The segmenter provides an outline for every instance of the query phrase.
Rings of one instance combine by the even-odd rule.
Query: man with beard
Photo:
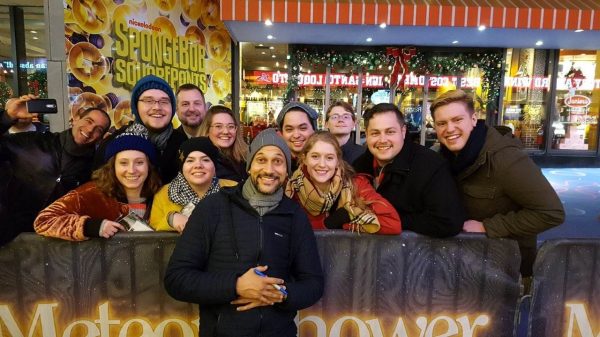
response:
[[[259,134],[252,142],[247,167],[250,178],[237,187],[225,188],[203,200],[192,213],[185,230],[179,239],[170,260],[165,276],[165,286],[168,293],[177,300],[200,304],[200,336],[297,336],[297,328],[294,322],[296,311],[311,306],[322,296],[324,281],[314,235],[307,217],[299,205],[284,195],[282,187],[291,171],[290,151],[284,141],[270,128]]]
[[[124,126],[105,139],[99,148],[95,158],[94,167],[99,168],[104,162],[104,154],[106,145],[112,140],[129,129],[130,131],[142,124],[148,131],[150,140],[157,149],[159,166],[158,166],[159,174],[163,183],[168,183],[176,176],[179,170],[178,163],[178,151],[180,146],[187,138],[184,133],[174,132],[172,121],[176,105],[174,93],[168,83],[159,77],[152,75],[148,75],[138,80],[131,93],[131,108],[135,121],[129,125]]]
[[[189,138],[200,136],[199,130],[200,126],[206,115],[206,104],[204,94],[198,86],[188,83],[180,86],[176,92],[177,102],[177,109],[176,113],[181,125],[176,131],[183,133]]]
[[[352,163],[358,173],[364,173],[370,176],[377,191],[391,203],[400,215],[403,229],[434,237],[448,237],[456,235],[461,231],[464,215],[456,186],[446,162],[436,153],[418,144],[406,140],[406,126],[404,116],[395,104],[381,103],[366,111],[364,118],[366,134],[367,151]]]
[[[72,128],[58,133],[28,132],[0,136],[0,246],[14,239],[20,232],[33,232],[33,222],[38,212],[60,197],[89,180],[92,169],[91,163],[94,156],[95,146],[102,138],[110,125],[110,118],[103,109],[91,107],[74,116]],[[27,113],[26,102],[37,97],[30,95],[7,101],[7,111],[0,111],[0,135],[4,134],[18,119],[34,118],[35,114]]]

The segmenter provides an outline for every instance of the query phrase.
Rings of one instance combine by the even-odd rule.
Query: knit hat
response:
[[[257,135],[252,142],[250,146],[250,150],[249,155],[247,159],[246,166],[246,170],[249,170],[254,157],[256,154],[262,147],[271,145],[280,148],[284,155],[286,160],[287,167],[287,171],[288,175],[291,175],[291,153],[289,148],[285,141],[278,135],[275,129],[271,128],[264,130]]]
[[[166,93],[169,97],[171,104],[172,109],[172,113],[171,118],[175,115],[176,109],[176,99],[172,89],[166,81],[154,75],[148,75],[143,77],[138,81],[134,87],[131,92],[131,111],[134,116],[137,123],[142,123],[139,114],[137,107],[137,104],[141,95],[146,91],[152,89],[157,89],[162,91]]]
[[[285,115],[291,110],[299,110],[305,112],[308,117],[310,121],[314,131],[317,131],[317,124],[318,114],[316,110],[306,104],[298,102],[290,102],[283,107],[279,113],[276,120],[280,130],[283,128],[283,122]]]
[[[182,166],[189,154],[194,151],[199,151],[203,153],[209,157],[215,164],[217,160],[219,155],[219,151],[217,147],[212,143],[208,137],[194,137],[187,140],[182,143],[179,149],[179,158],[181,166]]]
[[[154,146],[148,139],[148,132],[143,125],[134,123],[130,126],[122,133],[116,136],[113,140],[109,142],[105,150],[104,160],[106,162],[118,153],[127,150],[134,150],[142,152],[147,156],[153,165],[157,165],[157,154]]]

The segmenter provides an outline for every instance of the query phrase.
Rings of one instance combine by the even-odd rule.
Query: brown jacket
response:
[[[503,136],[493,128],[488,128],[485,142],[475,163],[458,174],[457,181],[468,219],[482,221],[489,237],[494,238],[512,238],[518,241],[522,257],[521,273],[529,277],[535,257],[536,239],[537,234],[560,224],[564,221],[565,215],[562,204],[553,188],[536,165],[521,148],[520,142],[509,135]]]
[[[99,236],[99,233],[86,233],[86,224],[97,229],[100,222],[105,219],[114,221],[122,215],[130,213],[128,205],[107,196],[97,188],[93,182],[89,182],[71,191],[51,204],[40,212],[34,222],[34,228],[37,233],[44,236],[60,238],[65,240],[76,241],[86,240],[91,236]],[[96,226],[92,226],[91,223],[96,223]]]

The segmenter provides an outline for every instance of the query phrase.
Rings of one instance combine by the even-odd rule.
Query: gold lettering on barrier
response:
[[[586,309],[584,304],[580,303],[566,303],[565,305],[567,309],[568,314],[568,318],[567,337],[600,337],[600,330],[597,330],[598,334],[594,334],[592,328]],[[579,334],[575,334],[576,327]]]
[[[137,336],[154,337],[166,337],[168,327],[175,328],[179,332],[176,336],[193,337],[199,328],[199,320],[186,321],[178,318],[168,318],[159,322],[154,322],[142,317],[135,317],[123,320],[110,317],[109,302],[105,302],[98,305],[98,314],[97,319],[81,319],[68,323],[61,334],[57,327],[56,313],[59,303],[42,303],[36,305],[33,317],[29,323],[27,332],[20,329],[27,326],[17,322],[8,305],[0,305],[0,337],[31,337],[35,336],[46,337],[127,337],[132,333]],[[409,335],[405,321],[399,316],[393,331],[384,331],[392,327],[383,327],[379,318],[364,319],[358,316],[348,315],[342,316],[333,321],[326,321],[320,316],[311,315],[303,318],[298,323],[299,327],[308,324],[313,326],[315,333],[311,334],[316,337],[341,337],[343,330],[349,325],[358,330],[357,337],[417,337],[416,335]],[[422,316],[417,318],[414,323],[419,332],[418,337],[476,337],[478,328],[489,324],[489,316],[480,313],[473,321],[466,315],[455,318],[445,315],[441,315],[431,318]],[[587,317],[577,307],[573,314],[576,321],[587,321]],[[591,330],[589,323],[579,326],[583,337],[589,337],[583,333]],[[2,331],[7,331],[9,335],[3,336]]]
[[[343,335],[342,330],[345,326],[350,325],[355,328],[355,336],[360,337],[416,337],[416,335],[410,335],[404,320],[399,316],[392,334],[382,328],[380,320],[376,318],[372,319],[364,320],[359,317],[349,315],[343,316],[334,321],[329,330],[327,328],[327,323],[321,316],[311,315],[303,318],[298,323],[299,327],[306,323],[310,323],[314,329],[310,335],[317,337],[339,337]],[[489,316],[482,314],[476,317],[471,323],[468,316],[465,315],[455,319],[449,316],[443,315],[437,316],[430,320],[426,317],[421,316],[416,319],[414,324],[419,331],[418,337],[477,337],[476,332],[476,327],[483,327],[489,324]]]

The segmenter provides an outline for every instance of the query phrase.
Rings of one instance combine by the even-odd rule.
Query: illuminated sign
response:
[[[481,84],[481,79],[478,77],[469,77],[447,76],[430,76],[428,79],[428,84],[429,88],[435,88],[449,86],[464,88],[478,88]],[[421,75],[422,76],[417,76],[412,73],[406,76],[405,82],[405,86],[412,87],[423,87],[425,84],[426,77]]]
[[[41,331],[41,337],[52,337],[61,336],[66,337],[81,336],[81,329],[85,330],[88,337],[95,336],[103,337],[118,336],[130,336],[130,331],[141,332],[143,336],[161,337],[170,336],[167,331],[174,328],[180,332],[179,336],[188,337],[195,336],[199,328],[199,322],[197,318],[189,322],[178,318],[168,318],[158,322],[154,322],[144,317],[137,317],[124,320],[110,316],[108,301],[98,305],[98,314],[96,318],[82,319],[68,323],[62,331],[58,329],[56,315],[59,310],[58,303],[39,303],[33,312],[33,316],[28,325],[20,325],[15,319],[8,305],[0,305],[0,331],[8,331],[7,337],[14,337],[33,336],[36,331]],[[387,326],[381,324],[380,319],[376,318],[364,319],[358,316],[346,315],[329,322],[319,316],[311,315],[301,318],[298,324],[300,329],[305,328],[313,328],[316,334],[311,334],[316,337],[340,337],[342,329],[345,325],[351,324],[356,328],[360,337],[382,337],[386,336],[407,337],[412,337],[407,328],[417,328],[419,337],[448,336],[477,337],[477,332],[484,329],[490,322],[489,316],[481,314],[472,319],[467,314],[454,317],[439,315],[430,319],[424,316],[417,317],[411,325],[401,317],[397,318],[393,331],[386,331]],[[587,317],[578,310],[576,314],[571,315],[580,327],[587,328],[582,320]],[[29,330],[22,330],[21,326],[27,326]]]
[[[447,336],[468,337],[477,337],[476,331],[482,330],[490,321],[488,315],[479,315],[471,321],[466,314],[457,318],[453,318],[449,316],[441,315],[430,320],[426,317],[422,316],[416,318],[414,324],[419,331],[418,335],[408,333],[407,326],[402,317],[398,317],[393,331],[384,329],[379,319],[375,318],[364,320],[359,317],[350,315],[341,317],[334,321],[328,331],[325,321],[321,317],[312,315],[300,319],[299,324],[299,328],[303,328],[303,325],[310,323],[314,327],[313,331],[317,333],[308,334],[317,337],[338,337],[342,336],[342,329],[345,325],[349,324],[353,325],[358,333],[354,336],[365,337],[382,337],[386,336],[403,337],[411,337],[415,336],[422,337]]]
[[[268,85],[286,85],[288,82],[288,73],[274,72],[254,71],[251,76],[246,76],[245,80],[253,81],[257,84]],[[358,75],[354,74],[330,74],[330,86],[357,87],[359,80]],[[326,74],[322,74],[300,73],[298,79],[298,85],[303,87],[306,86],[318,86],[323,87],[326,83]],[[385,87],[383,75],[364,75],[362,83],[363,87],[380,88]]]
[[[551,78],[549,77],[505,77],[504,82],[504,87],[527,89],[549,90],[551,82]],[[559,78],[557,81],[557,90],[567,90],[573,87],[573,86],[579,90],[587,90],[600,89],[600,79],[591,79],[579,78],[575,79],[567,78]]]
[[[566,337],[595,337],[600,336],[600,329],[595,332],[594,334],[591,324],[585,305],[582,303],[566,303],[565,306],[567,310],[568,319],[567,332]],[[575,330],[579,332],[579,334],[575,334]]]
[[[110,317],[108,301],[98,305],[98,317],[78,320],[69,323],[62,332],[58,330],[56,316],[58,309],[58,303],[43,303],[37,304],[26,330],[22,330],[23,325],[18,324],[8,305],[0,305],[0,332],[5,331],[9,333],[5,337],[16,337],[33,336],[36,331],[41,331],[41,337],[52,337],[61,336],[66,337],[79,336],[82,328],[87,331],[86,336],[108,337],[113,336],[128,336],[130,330],[141,331],[143,336],[150,336],[161,337],[167,336],[166,331],[171,328],[177,329],[182,337],[195,336],[199,326],[199,320],[195,319],[189,322],[178,318],[168,318],[158,322],[153,322],[144,317],[139,317],[122,320],[115,317]],[[441,315],[430,318],[423,316],[418,317],[412,322],[405,321],[402,317],[398,317],[394,326],[382,326],[380,318],[363,318],[352,315],[346,315],[327,322],[320,316],[314,315],[303,317],[298,321],[299,329],[312,329],[314,337],[341,337],[342,327],[350,325],[358,331],[357,336],[362,337],[382,337],[386,336],[405,337],[427,337],[440,336],[475,337],[490,324],[489,315],[479,314],[473,318],[466,315],[460,315],[456,317]],[[600,331],[594,331],[585,304],[581,303],[566,303],[566,337],[595,337],[600,336]],[[409,334],[407,327],[413,328],[413,323],[419,334]]]
[[[564,102],[565,104],[566,105],[572,108],[584,108],[590,105],[591,104],[591,100],[587,97],[582,95],[573,95],[567,97]]]
[[[45,69],[47,68],[47,64],[43,62],[41,62],[33,63],[28,61],[24,63],[20,63],[20,68],[23,69]],[[9,69],[14,67],[14,64],[10,61],[3,61],[0,63],[0,67],[9,68]]]
[[[434,88],[446,86],[450,86],[465,88],[478,88],[481,84],[481,79],[477,77],[439,76],[431,76],[428,80],[430,88]],[[288,74],[279,72],[253,71],[251,75],[245,76],[245,80],[254,82],[263,85],[286,85],[288,82]],[[354,87],[358,87],[359,76],[355,74],[330,74],[330,86]],[[326,85],[326,74],[320,74],[302,73],[298,75],[298,85],[302,87],[309,86],[313,86],[322,87]],[[369,88],[383,88],[388,86],[388,81],[384,75],[377,75],[369,74],[363,76],[363,81],[362,86]],[[412,87],[423,87],[425,83],[426,77],[409,74],[405,80],[405,86]]]

